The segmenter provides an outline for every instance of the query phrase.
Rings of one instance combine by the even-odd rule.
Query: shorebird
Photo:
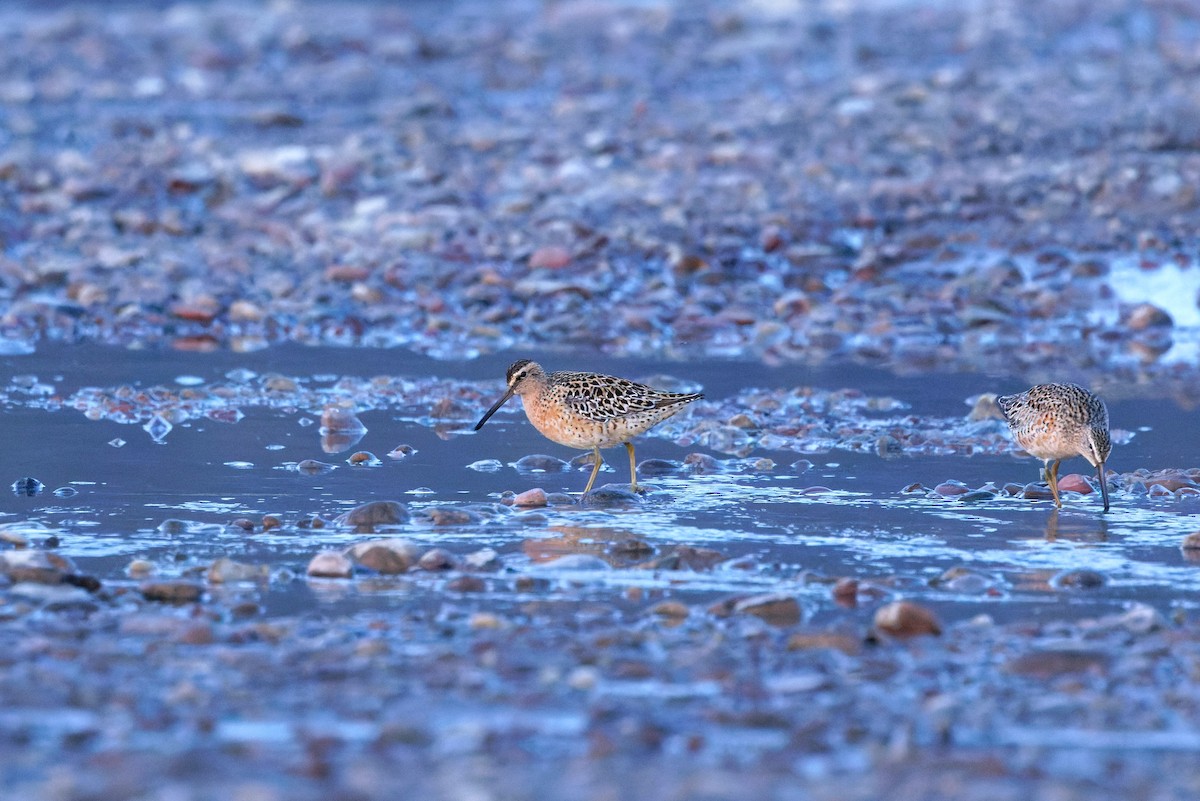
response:
[[[622,378],[590,372],[555,372],[547,374],[538,363],[523,358],[515,362],[507,369],[507,390],[483,416],[474,428],[477,432],[497,410],[514,395],[520,395],[527,418],[540,433],[558,444],[580,449],[592,449],[595,465],[583,494],[591,490],[601,466],[600,449],[623,444],[629,453],[631,476],[631,490],[637,492],[634,446],[630,440],[678,412],[686,405],[703,397],[700,393],[669,393]]]
[[[1044,461],[1044,472],[1056,505],[1061,508],[1057,479],[1059,464],[1063,459],[1081,455],[1096,468],[1105,512],[1109,511],[1109,498],[1105,475],[1105,463],[1112,449],[1107,408],[1100,398],[1088,390],[1072,384],[1051,383],[1034,386],[1023,393],[999,397],[997,401],[1017,444],[1031,455]]]

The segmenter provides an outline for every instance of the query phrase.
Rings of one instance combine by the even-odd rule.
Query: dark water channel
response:
[[[511,353],[467,362],[440,362],[398,351],[279,348],[248,354],[131,351],[85,346],[3,357],[7,441],[0,472],[6,483],[30,476],[46,485],[36,497],[5,492],[0,521],[35,544],[53,534],[82,571],[119,584],[131,559],[150,560],[164,574],[187,573],[223,555],[301,576],[313,553],[363,538],[351,531],[289,529],[248,534],[229,523],[274,514],[286,522],[315,515],[327,521],[365,500],[400,500],[413,509],[495,503],[500,492],[542,486],[549,492],[580,492],[587,472],[520,473],[511,464],[526,454],[576,455],[539,437],[513,403],[478,434],[469,433],[475,417],[500,390]],[[789,591],[801,597],[807,619],[818,621],[847,614],[830,601],[828,580],[848,575],[933,604],[948,621],[986,612],[994,618],[1075,618],[1140,599],[1163,609],[1194,609],[1200,599],[1200,567],[1188,561],[1178,544],[1196,525],[1200,499],[1116,494],[1112,513],[1103,516],[1094,497],[1073,496],[1059,514],[1048,503],[1002,498],[970,504],[900,491],[914,481],[930,487],[951,478],[973,487],[1035,480],[1039,463],[1012,455],[880,457],[876,453],[835,450],[801,453],[756,449],[747,459],[770,458],[771,470],[733,469],[698,475],[676,472],[644,478],[653,489],[637,509],[554,506],[525,513],[529,523],[432,526],[414,521],[398,534],[463,555],[490,546],[516,572],[532,568],[524,552],[568,526],[594,528],[600,542],[614,530],[662,548],[680,544],[717,549],[737,566],[668,580],[651,571],[569,572],[578,592],[602,596],[640,585],[703,601],[738,592]],[[236,405],[242,418],[204,416],[180,422],[156,440],[143,425],[91,419],[75,408],[41,409],[43,397],[73,398],[84,387],[182,388],[237,380],[252,383],[270,372],[329,387],[341,377],[428,376],[476,385],[484,400],[454,420],[433,422],[359,399],[366,436],[345,453],[324,453],[318,432],[321,409]],[[1006,377],[971,374],[899,376],[857,365],[802,368],[731,362],[661,363],[610,359],[596,354],[558,353],[541,357],[548,368],[591,369],[634,377],[669,375],[701,386],[709,400],[726,398],[750,386],[848,388],[900,400],[914,416],[964,417],[970,395],[1022,388]],[[1109,467],[1119,472],[1195,466],[1200,443],[1197,413],[1168,400],[1146,397],[1109,403],[1114,426],[1136,434],[1116,449]],[[298,578],[273,582],[261,600],[267,613],[291,614],[329,603],[348,609],[403,603],[403,593],[320,593]],[[638,458],[677,460],[703,449],[648,436],[639,442]],[[626,481],[623,453],[612,451],[599,483]],[[968,589],[938,579],[951,568],[981,574]],[[360,448],[382,457],[378,468],[351,467],[345,459]],[[335,469],[313,476],[288,468],[303,459],[321,459]],[[1094,571],[1100,586],[1075,587],[1068,578],[1079,570]],[[383,456],[403,442],[417,451],[401,461]],[[505,465],[494,472],[468,467],[489,458]],[[163,533],[163,520],[183,521],[180,532]],[[1074,460],[1062,471],[1088,473],[1086,462]],[[806,471],[792,466],[801,457],[813,463]]]

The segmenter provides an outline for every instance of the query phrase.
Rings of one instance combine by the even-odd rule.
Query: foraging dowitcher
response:
[[[514,395],[521,396],[526,416],[537,430],[552,441],[570,447],[593,450],[594,466],[583,495],[591,490],[601,465],[600,449],[623,444],[629,453],[632,491],[637,492],[634,448],[630,440],[678,412],[686,405],[702,397],[700,393],[670,393],[618,377],[588,372],[555,372],[547,374],[537,362],[524,359],[513,362],[506,373],[507,390],[474,427],[477,432],[495,412]]]
[[[1050,383],[1035,386],[1020,394],[998,397],[997,402],[1018,445],[1029,454],[1044,461],[1046,477],[1057,508],[1062,506],[1056,478],[1060,460],[1081,455],[1096,468],[1105,512],[1109,511],[1109,497],[1104,471],[1112,447],[1107,409],[1103,401],[1090,391],[1072,384]]]

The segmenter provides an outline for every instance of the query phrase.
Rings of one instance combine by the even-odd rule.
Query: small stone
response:
[[[208,582],[216,584],[266,580],[269,574],[269,567],[264,564],[251,564],[239,562],[227,557],[220,557],[213,562],[206,574]]]
[[[682,620],[688,617],[690,613],[690,607],[682,602],[676,601],[664,601],[657,604],[649,610],[651,613],[659,617],[674,620]]]
[[[399,460],[417,453],[417,449],[410,445],[406,444],[401,444],[392,449],[387,455],[390,459]]]
[[[933,492],[944,497],[949,497],[961,495],[970,491],[970,488],[960,481],[951,480],[939,484],[934,488]]]
[[[885,634],[902,639],[925,635],[939,635],[942,628],[931,610],[922,605],[907,601],[898,601],[886,605],[877,610],[874,617],[874,625],[877,630]]]
[[[499,555],[493,548],[485,548],[478,551],[474,552],[464,557],[463,563],[466,568],[474,570],[490,570],[497,569],[500,565]]]
[[[307,475],[315,475],[327,472],[334,469],[333,465],[313,459],[304,459],[297,463],[296,470],[300,473]]]
[[[1085,569],[1063,571],[1057,574],[1050,581],[1051,586],[1063,589],[1069,589],[1088,590],[1103,587],[1107,582],[1103,574],[1093,570]]]
[[[782,627],[799,623],[801,618],[801,608],[795,597],[784,593],[768,593],[764,594],[727,599],[711,606],[709,610],[712,614],[723,617],[733,614],[749,614],[758,617],[771,625]]]
[[[547,504],[547,499],[545,491],[541,488],[534,488],[517,494],[513,499],[513,505],[520,507],[545,507]]]
[[[1004,416],[997,402],[998,397],[997,393],[983,393],[972,400],[968,399],[968,403],[973,403],[972,408],[966,418],[970,421],[980,421],[993,419],[1003,420]]]
[[[1074,473],[1059,477],[1058,486],[1060,491],[1074,492],[1084,494],[1088,494],[1094,491],[1092,486],[1086,477],[1081,474]]]
[[[530,454],[518,459],[514,466],[521,472],[565,472],[569,470],[569,464],[565,461],[552,456],[541,454]]]
[[[258,305],[248,300],[241,299],[231,302],[227,315],[232,322],[260,322],[266,315],[264,310]]]
[[[472,575],[463,575],[450,580],[446,582],[445,589],[452,592],[471,593],[481,592],[485,591],[487,587],[486,583],[482,578]]]
[[[238,518],[231,521],[230,526],[232,528],[247,532],[251,532],[254,530],[255,526],[254,522],[246,518]]]
[[[340,552],[334,551],[325,551],[315,555],[307,566],[306,573],[309,577],[322,578],[351,578],[353,571],[353,565],[350,559]]]
[[[533,269],[560,269],[569,265],[572,260],[572,255],[566,248],[554,245],[539,247],[529,256],[528,266]]]
[[[857,606],[859,586],[859,580],[847,577],[842,577],[837,580],[832,589],[833,600],[841,606],[853,608]]]
[[[1045,679],[1065,674],[1080,673],[1106,669],[1111,659],[1104,651],[1072,647],[1036,651],[1021,655],[1007,661],[1002,668],[1008,673]]]
[[[889,459],[896,458],[902,455],[903,451],[903,447],[898,439],[891,435],[884,435],[877,439],[875,445],[877,455],[882,458]]]
[[[700,453],[691,453],[686,456],[684,460],[684,465],[685,469],[692,473],[703,474],[718,472],[720,468],[719,462],[713,457],[709,455]]]
[[[1133,307],[1127,311],[1122,320],[1125,327],[1132,331],[1142,331],[1149,328],[1170,327],[1174,324],[1170,314],[1152,304],[1144,303]]]
[[[1186,535],[1180,544],[1181,550],[1195,552],[1200,552],[1200,530]]]
[[[353,466],[378,466],[382,464],[382,461],[372,453],[367,451],[358,451],[351,455],[346,461]]]
[[[156,569],[154,564],[148,560],[140,559],[133,559],[127,566],[125,570],[127,576],[138,580],[147,578],[152,575]]]
[[[352,408],[339,405],[327,405],[322,412],[320,433],[338,433],[357,434],[367,432],[366,428],[358,418]]]
[[[394,501],[372,501],[360,505],[341,515],[335,521],[336,525],[354,527],[361,529],[369,529],[381,525],[396,525],[408,522],[409,518],[408,510],[402,503]]]
[[[263,516],[261,525],[264,532],[280,528],[282,527],[282,521],[280,516],[268,514]]]
[[[432,548],[421,556],[417,563],[418,567],[424,570],[431,571],[439,571],[456,569],[459,565],[459,560],[455,555],[444,549],[440,548]]]
[[[488,612],[474,612],[468,619],[468,624],[471,629],[476,630],[498,630],[504,628],[507,624],[505,620],[496,614]]]
[[[835,650],[847,655],[853,655],[859,652],[861,645],[860,640],[851,636],[834,632],[798,632],[789,636],[786,645],[787,650],[796,651]]]
[[[159,581],[147,581],[142,583],[139,588],[142,595],[146,600],[167,603],[178,604],[193,603],[200,600],[203,593],[203,587],[198,583],[185,580],[163,580]]]
[[[345,555],[361,566],[377,573],[391,575],[407,572],[417,561],[420,556],[419,548],[413,543],[407,540],[398,538],[387,538],[356,543],[346,550]]]

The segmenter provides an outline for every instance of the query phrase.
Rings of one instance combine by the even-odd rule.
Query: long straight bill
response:
[[[1105,467],[1104,462],[1100,462],[1097,469],[1103,503],[1103,511],[1108,512],[1110,507],[1108,489],[1105,474]]]
[[[475,426],[473,430],[478,431],[497,410],[507,401],[513,396],[513,389],[509,388],[499,400],[489,409]]]

